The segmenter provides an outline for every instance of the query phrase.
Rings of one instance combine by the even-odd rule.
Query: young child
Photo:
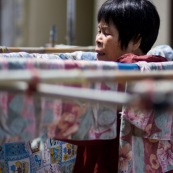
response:
[[[157,38],[159,30],[160,24],[160,20],[159,15],[154,5],[148,0],[106,0],[101,7],[98,12],[98,32],[96,36],[96,45],[95,50],[97,54],[97,59],[99,60],[120,62],[129,63],[140,61],[140,55],[145,55],[151,49]],[[116,173],[118,169],[118,135],[117,138],[112,140],[96,141],[81,141],[78,145],[77,161],[76,162],[74,173]],[[161,61],[166,61],[165,58],[160,57],[146,56],[147,57],[142,56],[141,60],[146,61],[154,62]],[[130,53],[135,54],[129,58],[127,56],[121,56]],[[119,121],[118,123],[117,134],[119,133],[120,123]],[[118,121],[121,120],[118,117]],[[136,59],[133,57],[138,57]]]

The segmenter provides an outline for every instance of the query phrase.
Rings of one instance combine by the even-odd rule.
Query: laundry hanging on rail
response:
[[[172,133],[173,121],[172,111],[168,109],[163,109],[165,110],[160,109],[156,110],[153,109],[143,110],[138,107],[134,105],[135,106],[126,107],[126,105],[123,109],[121,119],[120,143],[119,158],[119,164],[123,166],[118,167],[121,170],[126,170],[131,171],[134,173],[139,173],[137,172],[143,173],[150,172],[161,173],[173,170],[173,161],[172,157],[173,137]],[[142,71],[169,70],[173,69],[173,64],[170,60],[170,62],[163,62],[151,63],[141,62],[137,63],[141,70]],[[151,80],[145,81],[151,89],[149,92],[151,96],[153,89]],[[121,158],[125,156],[129,158],[124,161],[124,167],[121,162]]]
[[[16,101],[19,101],[20,104],[27,105],[23,115],[26,115],[27,118],[29,114],[34,116],[29,117],[29,122],[35,122],[31,125],[33,125],[38,128],[41,128],[35,124],[36,122],[35,120],[36,116],[39,120],[39,116],[45,123],[48,119],[48,123],[52,122],[51,117],[45,116],[43,115],[58,115],[59,112],[64,112],[68,114],[70,112],[73,112],[75,116],[81,115],[81,112],[85,112],[85,110],[81,109],[80,108],[81,103],[76,102],[72,104],[70,103],[72,102],[63,102],[63,105],[60,99],[56,99],[54,100],[46,98],[45,97],[43,101],[40,102],[43,104],[38,104],[40,101],[36,98],[34,101],[30,98],[26,97],[26,101],[23,96],[19,95],[15,95],[15,97],[12,93],[11,97],[5,97],[7,96],[6,94],[3,98],[2,96],[2,101],[5,100],[7,101],[1,103],[5,103],[2,107],[3,107],[4,113],[8,113],[4,109],[9,106],[6,103],[13,103],[12,104],[12,109],[15,113],[16,108],[18,109],[19,105],[16,104]],[[90,109],[92,112],[92,116],[95,121],[94,125],[96,125],[96,127],[101,127],[102,125],[106,126],[102,123],[105,123],[105,117],[106,116],[102,116],[103,119],[100,121],[98,121],[99,117],[97,117],[97,114],[102,115],[103,111],[103,115],[105,115],[104,113],[106,113],[106,115],[110,115],[110,116],[106,121],[109,120],[106,125],[110,125],[111,128],[107,131],[102,131],[107,133],[104,134],[97,131],[91,130],[92,133],[89,133],[90,137],[90,138],[87,139],[99,139],[95,137],[99,137],[101,139],[110,139],[112,136],[112,132],[111,130],[115,127],[116,121],[114,118],[116,118],[116,114],[111,114],[112,107],[106,107],[107,109],[102,108],[100,112],[99,111],[99,106],[97,103],[92,110]],[[108,83],[108,84],[98,82],[91,86],[100,89],[108,90],[113,89],[111,90],[116,90],[116,86],[115,83]],[[109,65],[105,62],[97,62],[99,65],[103,63],[107,65],[105,69],[111,68],[115,70],[116,69],[121,69],[121,64],[111,62]],[[70,61],[66,62],[69,64],[69,65],[65,67],[76,68],[86,67],[82,69],[93,68],[93,66],[88,65],[86,61],[81,62],[84,64],[86,63],[86,66],[78,66],[73,61],[71,66]],[[25,67],[29,69],[33,69],[35,68],[33,64],[31,59],[28,59],[29,65]],[[135,70],[139,68],[137,64],[133,64],[129,65],[128,63],[128,67],[130,67],[130,69],[134,69],[131,67],[135,67]],[[125,145],[125,150],[123,150],[128,152],[124,154],[130,154],[131,150],[129,149],[129,145]],[[41,138],[45,138],[47,137],[45,132],[46,130],[42,133]],[[22,138],[11,138],[11,140],[18,140],[23,139],[25,139],[20,136],[18,136]],[[36,109],[32,110],[34,106],[35,108],[34,102],[41,106],[36,107]],[[93,61],[94,68],[96,67],[96,69],[101,67],[103,66],[99,66],[95,65],[95,61],[94,63]],[[11,66],[8,66],[6,61],[5,59],[6,64],[7,65],[2,67],[7,69]],[[30,134],[32,135],[33,134],[26,130],[23,131],[28,133],[26,134]],[[156,157],[152,155],[151,160],[153,161]],[[83,137],[82,135],[84,134],[80,134],[77,136],[81,139],[85,139],[80,137],[78,136],[80,135]],[[37,114],[40,110],[41,108],[41,115]],[[72,118],[75,117],[70,115],[71,120],[75,120]],[[125,69],[126,64],[123,64],[123,69]],[[134,170],[139,168],[138,167],[137,165],[133,165],[136,166]],[[73,137],[73,134],[69,134],[71,135],[69,139],[72,139],[71,136]],[[130,162],[129,166],[132,162],[132,160],[127,160]],[[56,118],[60,122],[57,117],[59,116],[56,116],[52,118]],[[45,124],[44,129],[46,129],[47,124]],[[150,165],[145,169],[150,169]],[[27,138],[32,138],[35,136],[31,136]],[[112,113],[117,110],[113,109]],[[49,65],[47,66],[45,65],[44,67],[50,67]],[[115,123],[113,126],[112,126],[112,122]],[[113,134],[115,138],[116,134],[116,133]],[[13,121],[13,123],[17,122],[19,121]],[[72,129],[73,131],[76,127],[76,126]],[[65,66],[61,66],[62,69]],[[19,97],[22,97],[22,101],[20,100],[21,98]],[[69,112],[64,110],[70,110]],[[159,169],[157,170],[160,170],[160,166],[159,164]],[[13,124],[14,126],[15,128],[15,124]],[[10,140],[8,137],[9,141],[11,141]],[[65,62],[63,62],[63,63],[67,63]],[[54,105],[54,107],[51,106]],[[8,114],[4,114],[7,115],[9,115]],[[54,126],[51,127],[54,128]],[[9,93],[4,93],[7,94]],[[13,101],[15,102],[10,102]],[[70,133],[65,133],[68,134]]]
[[[93,110],[91,104],[79,101],[65,102],[60,98],[55,99],[44,97],[39,98],[37,97],[28,97],[26,92],[23,96],[22,94],[13,93],[6,91],[0,91],[1,128],[0,136],[2,149],[1,168],[2,170],[15,171],[18,169],[25,169],[31,172],[40,171],[55,170],[54,169],[66,172],[72,172],[73,166],[75,162],[76,154],[76,146],[68,143],[58,141],[54,141],[47,137],[52,137],[69,139],[77,139],[81,140],[85,139],[89,140],[114,138],[116,135],[116,118],[115,109],[109,106],[101,107],[96,103]],[[33,71],[33,78],[35,78],[33,69],[79,69],[83,70],[92,69],[96,71],[99,69],[112,70],[118,70],[118,68],[125,69],[126,66],[111,62],[109,63],[100,62],[70,61],[63,61],[55,59],[51,59],[41,58],[39,54],[37,58],[11,58],[14,57],[8,54],[3,54],[4,58],[0,58],[0,64],[1,70],[22,70],[29,69]],[[89,87],[107,90],[116,89],[116,85],[114,82],[107,85],[97,82],[84,87]],[[138,65],[127,65],[127,69],[138,69]],[[11,151],[15,150],[15,155],[4,151],[8,150]],[[31,148],[31,143],[37,145]],[[42,142],[42,141],[44,141],[44,146]]]

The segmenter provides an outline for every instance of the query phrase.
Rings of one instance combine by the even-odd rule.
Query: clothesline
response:
[[[36,53],[64,53],[78,51],[89,51],[94,52],[94,46],[76,46],[60,45],[55,45],[55,47],[0,47],[0,52],[4,53],[13,52],[19,52]]]
[[[52,84],[39,83],[38,85],[37,83],[36,90],[32,93],[34,97],[35,96],[39,96],[51,98],[60,98],[64,100],[72,100],[76,99],[78,100],[96,103],[104,103],[104,104],[121,106],[125,104],[128,104],[132,98],[129,94],[121,92],[111,91],[103,91],[95,89],[83,88],[78,88],[67,86],[52,85]],[[12,82],[10,83],[0,83],[0,91],[5,91],[19,93],[26,93],[28,89],[28,84],[25,82]]]
[[[173,71],[151,71],[139,73],[139,71],[123,71],[117,71],[109,70],[111,71],[99,70],[93,70],[83,71],[75,69],[76,70],[8,70],[0,70],[0,91],[11,91],[17,93],[25,93],[28,89],[28,85],[36,80],[36,83],[34,83],[35,90],[32,95],[36,95],[63,99],[68,100],[75,99],[90,102],[97,102],[112,105],[116,105],[120,106],[128,104],[136,99],[136,95],[129,94],[121,92],[113,91],[108,91],[86,88],[77,88],[70,86],[59,85],[56,83],[62,84],[66,83],[75,84],[83,84],[89,82],[116,82],[136,81],[146,79],[156,79],[157,83],[153,81],[152,89],[153,95],[157,95],[161,92],[162,96],[166,95],[168,91],[173,92],[170,88],[170,82],[167,83],[162,81],[172,80],[173,76]],[[140,85],[141,81],[139,84],[135,86],[135,89],[131,89],[132,93],[136,93],[140,98],[139,94],[148,94],[149,88],[146,89],[147,83]],[[162,87],[155,87],[159,86],[159,81]],[[57,84],[51,84],[52,82]]]
[[[72,82],[76,83],[91,82],[103,82],[101,81],[108,82],[121,82],[134,81],[147,79],[162,80],[173,80],[173,72],[172,70],[162,71],[146,71],[142,72],[136,71],[126,71],[120,70],[122,71],[114,70],[101,70],[103,69],[97,70],[90,70],[84,71],[79,69],[65,70],[60,69],[60,70],[53,69],[45,70],[36,69],[30,70],[1,70],[0,73],[0,81],[2,82],[15,81],[24,81],[26,82],[31,80],[35,77],[38,77],[41,82],[63,82],[67,83]]]
[[[117,91],[110,91],[112,90],[107,91],[95,89],[85,88],[77,88],[69,86],[51,85],[53,84],[38,83],[34,91],[30,91],[32,92],[32,96],[38,96],[57,99],[58,98],[68,101],[74,100],[74,99],[91,103],[98,103],[111,106],[118,106],[122,107],[122,105],[130,105],[134,102],[138,103],[138,105],[143,104],[143,108],[145,108],[145,104],[147,105],[150,104],[150,108],[157,109],[167,109],[167,108],[172,106],[173,104],[173,90],[171,86],[172,86],[173,82],[161,81],[153,81],[147,82],[149,81],[145,81],[137,83],[136,84],[131,90],[130,88],[131,94]],[[26,93],[27,95],[28,87],[28,83],[24,82],[12,82],[8,83],[0,83],[0,91],[5,91],[17,93]],[[150,90],[151,88],[152,86],[152,90]],[[148,103],[144,103],[147,101]]]

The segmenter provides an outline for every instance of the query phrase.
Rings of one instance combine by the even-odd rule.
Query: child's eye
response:
[[[110,35],[110,33],[106,31],[104,31],[104,35],[106,36]]]
[[[99,28],[97,32],[100,33],[101,33],[101,30]]]

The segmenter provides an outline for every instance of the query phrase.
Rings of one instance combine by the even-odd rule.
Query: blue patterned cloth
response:
[[[160,45],[158,46],[157,46],[151,49],[147,54],[150,55],[155,55],[164,57],[169,61],[173,61],[173,49],[168,45]]]
[[[25,142],[7,143],[0,147],[0,172],[3,173],[42,173],[47,172],[47,173],[51,172],[64,173],[70,173],[72,172],[76,157],[76,151],[77,147],[68,143],[63,142],[61,141],[48,139],[44,144],[44,150],[40,150],[40,143],[36,142],[37,141],[29,142]]]

